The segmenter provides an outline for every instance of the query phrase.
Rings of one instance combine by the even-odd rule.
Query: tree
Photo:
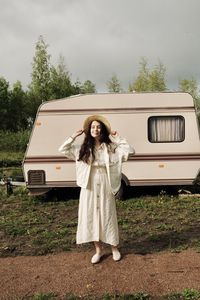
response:
[[[38,107],[42,102],[49,100],[50,96],[50,81],[51,77],[50,70],[50,56],[47,52],[48,45],[45,42],[42,36],[40,36],[36,44],[35,51],[35,55],[33,59],[32,68],[32,72],[31,74],[32,80],[28,88],[29,88],[28,92],[29,106],[29,113],[33,123]]]
[[[197,83],[195,79],[183,79],[179,80],[179,90],[183,92],[187,92],[191,94],[194,97],[192,98],[197,98],[197,93],[198,95],[197,88]]]
[[[13,88],[11,92],[10,90],[9,100],[8,117],[9,115],[8,122],[8,126],[9,130],[16,131],[27,128],[28,122],[27,108],[26,95],[22,88],[21,82],[17,81],[13,86]]]
[[[90,80],[86,80],[81,87],[81,93],[84,94],[92,93],[96,93],[95,83],[94,85]]]
[[[164,91],[166,90],[165,77],[166,68],[164,66],[160,61],[159,64],[155,66],[153,70],[150,72],[149,77],[149,81],[148,86],[149,84],[149,90],[152,91]]]
[[[51,74],[50,93],[50,98],[53,99],[57,99],[69,96],[72,94],[73,94],[73,87],[71,82],[70,75],[66,68],[64,57],[61,55],[60,54],[58,66],[57,67],[51,66]]]
[[[32,80],[30,86],[31,92],[36,95],[39,99],[40,104],[41,103],[48,100],[49,99],[50,87],[50,56],[47,52],[48,45],[45,42],[42,36],[40,36],[37,43],[36,44],[35,55],[33,59],[32,68]]]
[[[109,92],[112,93],[112,92],[115,93],[120,93],[122,91],[121,84],[119,80],[115,74],[114,74],[111,78],[106,84]]]
[[[82,85],[80,81],[79,80],[78,78],[72,86],[72,95],[76,95],[81,94],[81,85]]]
[[[196,80],[192,78],[193,79],[183,79],[179,80],[179,90],[183,92],[187,92],[191,94],[195,102],[198,113],[199,116],[200,106],[200,98],[198,94],[198,91],[197,84]],[[200,120],[200,115],[199,118]]]
[[[129,92],[131,92],[135,91],[139,92],[144,91],[142,92],[148,91],[149,72],[147,65],[147,60],[146,60],[143,58],[140,62],[140,68],[139,73],[136,80],[131,84],[129,84]]]
[[[2,130],[6,130],[8,127],[8,120],[9,100],[9,84],[4,77],[0,77],[0,120],[1,128]]]
[[[159,64],[155,66],[153,70],[149,70],[148,65],[148,61],[144,58],[142,58],[140,62],[140,68],[139,73],[136,79],[133,83],[129,85],[129,90],[130,92],[134,91],[141,92],[152,91],[150,92],[157,91],[165,91],[166,89],[165,78],[165,74],[166,70],[164,66],[160,61]]]

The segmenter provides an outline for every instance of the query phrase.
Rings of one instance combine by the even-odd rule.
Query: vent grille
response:
[[[43,170],[29,170],[28,173],[28,184],[31,185],[44,185],[45,183],[45,171]]]

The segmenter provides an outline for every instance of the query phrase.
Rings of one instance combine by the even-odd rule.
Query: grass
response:
[[[34,296],[26,298],[24,299],[31,300],[49,300],[58,299],[57,296],[57,294],[53,293],[46,293],[48,294],[42,293],[36,293]],[[22,299],[17,299],[20,300]]]
[[[63,299],[61,300],[81,300],[79,299],[88,300],[199,300],[200,298],[200,291],[199,291],[192,289],[186,289],[181,293],[172,294],[168,295],[159,297],[154,297],[145,293],[141,293],[122,295],[114,295],[106,294],[99,298],[99,297],[92,296],[79,297],[75,295],[71,294],[61,298]],[[36,293],[36,294],[30,297],[22,298],[24,299],[23,300],[56,300],[61,299],[57,294],[53,293],[46,293],[48,294],[42,293]],[[22,300],[21,298],[17,300]]]
[[[83,246],[77,246],[75,240],[77,224],[78,200],[78,193],[76,189],[73,193],[67,193],[64,198],[64,193],[59,197],[59,201],[51,194],[51,198],[35,197],[29,197],[26,188],[15,188],[14,193],[8,197],[5,192],[5,188],[0,187],[0,256],[4,257],[20,255],[43,255],[62,251],[81,250],[93,248],[93,245],[88,244]],[[130,191],[128,201],[123,201],[117,200],[117,209],[122,251],[143,254],[156,252],[165,250],[178,251],[188,248],[196,248],[200,251],[200,239],[199,235],[200,229],[199,219],[200,211],[200,199],[194,196],[182,197],[166,194],[162,192],[154,195],[147,195],[138,194],[134,191]],[[94,296],[78,297],[75,295],[67,295],[61,299],[74,300],[84,299],[91,300],[117,300],[200,300],[200,291],[192,289],[186,289],[181,293],[177,293],[158,297],[154,297],[145,293],[141,293],[125,295],[114,295],[106,294],[99,298]],[[60,299],[58,294],[52,293],[38,293],[34,295],[23,299],[26,300],[39,300]]]
[[[18,188],[14,189],[14,194],[9,197],[5,194],[5,190],[1,186],[0,193],[0,257],[23,255],[43,255],[62,251],[79,250],[84,250],[93,246],[89,244],[87,245],[77,246],[75,241],[77,222],[78,201],[77,190],[71,194],[68,193],[63,200],[57,201],[54,196],[52,199],[35,198],[28,196],[26,188]],[[120,245],[124,253],[129,252],[144,254],[165,250],[178,251],[189,247],[200,248],[200,240],[199,236],[200,228],[199,220],[200,206],[200,199],[195,197],[180,197],[161,193],[153,196],[144,195],[136,196],[130,192],[130,198],[126,201],[117,200],[117,205],[118,219],[120,234]]]

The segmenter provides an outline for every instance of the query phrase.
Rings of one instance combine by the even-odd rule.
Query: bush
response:
[[[0,152],[0,168],[15,167],[20,167],[22,165],[22,161],[24,156],[24,153],[20,152],[14,153],[16,152]]]
[[[22,131],[14,132],[0,130],[0,151],[15,152],[25,152],[29,138],[30,134],[30,130],[26,130]]]

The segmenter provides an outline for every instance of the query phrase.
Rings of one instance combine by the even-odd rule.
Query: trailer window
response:
[[[183,117],[181,116],[156,116],[154,117],[150,117],[148,120],[148,137],[149,141],[153,143],[170,142],[181,142],[184,140],[185,136],[185,121]]]

